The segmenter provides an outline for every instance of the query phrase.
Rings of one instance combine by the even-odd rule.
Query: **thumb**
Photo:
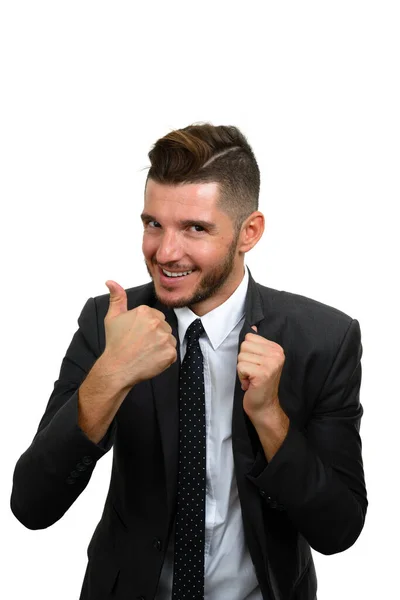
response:
[[[126,291],[117,283],[112,280],[108,280],[104,283],[108,288],[110,292],[110,299],[108,311],[105,317],[114,317],[122,313],[127,312],[127,298]]]
[[[254,326],[256,325],[252,326],[253,330],[254,328],[256,332],[258,332],[257,327],[257,326]]]

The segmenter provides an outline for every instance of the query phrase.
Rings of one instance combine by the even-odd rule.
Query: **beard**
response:
[[[239,236],[237,236],[230,245],[223,261],[213,268],[207,273],[203,275],[197,283],[195,289],[187,294],[175,299],[168,297],[170,293],[166,292],[166,297],[162,294],[158,293],[156,284],[146,261],[145,262],[148,273],[154,284],[154,292],[158,301],[168,308],[176,308],[191,307],[212,297],[221,289],[233,271],[236,252]]]

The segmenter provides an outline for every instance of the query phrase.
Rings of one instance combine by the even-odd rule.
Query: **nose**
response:
[[[176,264],[181,260],[182,256],[182,248],[177,236],[172,232],[170,233],[163,233],[159,245],[158,249],[156,253],[156,259],[159,264],[163,265]]]

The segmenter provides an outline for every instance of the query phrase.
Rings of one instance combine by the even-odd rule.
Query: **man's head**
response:
[[[173,131],[157,141],[149,153],[151,165],[146,182],[142,218],[144,228],[142,248],[148,273],[154,282],[156,296],[163,304],[172,308],[187,306],[200,317],[224,302],[235,290],[241,282],[244,272],[244,254],[258,242],[264,231],[264,216],[257,210],[260,184],[260,175],[255,157],[245,137],[237,128],[230,126],[215,127],[210,124],[188,126],[180,130]],[[193,270],[192,274],[177,278],[163,278],[161,268],[174,272]]]

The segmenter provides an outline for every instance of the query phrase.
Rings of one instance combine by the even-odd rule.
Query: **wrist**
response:
[[[279,398],[276,398],[269,403],[253,413],[248,415],[252,422],[254,426],[267,427],[272,426],[277,420],[281,420],[283,411],[280,405]],[[285,417],[287,415],[284,413]]]
[[[265,455],[268,461],[271,461],[274,456],[281,446],[286,437],[289,430],[290,422],[288,417],[281,407],[278,399],[272,403],[256,416],[251,419],[264,450]]]
[[[126,376],[126,373],[123,365],[105,352],[98,358],[92,370],[94,375],[105,385],[116,393],[119,392],[130,390],[136,383],[131,376],[128,383]]]

